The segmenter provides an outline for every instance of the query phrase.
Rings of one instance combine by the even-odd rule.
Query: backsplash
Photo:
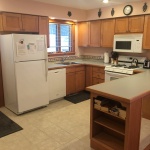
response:
[[[68,60],[81,59],[86,59],[99,60],[103,60],[103,57],[101,56],[96,56],[86,55],[82,55],[78,56],[72,55],[74,56],[67,56],[63,57],[65,56],[54,57],[50,57],[48,58],[48,62],[61,61],[62,61],[62,59]]]
[[[70,60],[79,59],[79,57],[74,55],[72,56],[68,55],[70,56],[64,56],[54,57],[50,57],[48,58],[48,62],[61,61],[62,61],[62,59],[66,60]]]
[[[103,60],[103,57],[101,56],[97,56],[85,55],[80,55],[82,56],[78,56],[82,59],[88,59],[99,60]]]

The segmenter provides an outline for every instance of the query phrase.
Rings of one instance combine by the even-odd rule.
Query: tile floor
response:
[[[4,107],[0,108],[0,110],[10,118],[21,126],[23,130],[17,132],[4,137],[0,138],[0,150],[93,150],[90,147],[89,133],[90,131],[90,99],[77,104],[74,104],[65,100],[60,100],[50,104],[46,107],[18,116],[13,113]]]

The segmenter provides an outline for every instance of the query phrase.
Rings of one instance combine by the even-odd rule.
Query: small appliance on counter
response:
[[[147,59],[144,61],[143,68],[148,69],[150,69],[150,60]]]
[[[117,65],[118,64],[118,60],[119,54],[117,52],[113,52],[112,50],[111,57],[111,64]]]
[[[110,53],[106,52],[104,54],[104,63],[109,63],[109,54]]]
[[[138,67],[138,59],[134,58],[133,59],[131,63],[131,67],[132,66]]]

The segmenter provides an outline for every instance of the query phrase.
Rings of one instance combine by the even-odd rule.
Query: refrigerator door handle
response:
[[[45,60],[45,70],[46,82],[48,79],[48,62],[46,58]]]

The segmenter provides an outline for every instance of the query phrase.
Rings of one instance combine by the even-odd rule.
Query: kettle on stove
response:
[[[134,58],[133,59],[131,63],[131,67],[132,66],[138,67],[138,59]]]
[[[145,60],[143,66],[143,68],[150,69],[150,60]]]

